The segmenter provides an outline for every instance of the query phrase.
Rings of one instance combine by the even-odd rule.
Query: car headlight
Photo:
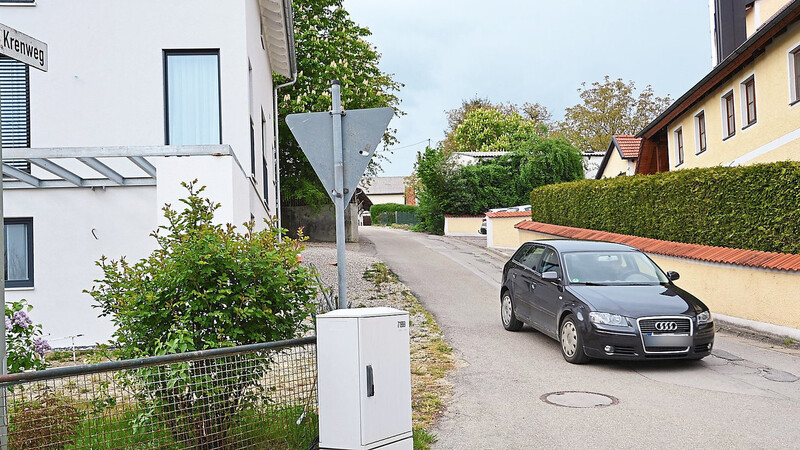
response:
[[[712,318],[710,312],[706,310],[707,311],[702,311],[701,313],[697,314],[697,324],[699,325],[708,323],[712,321]]]
[[[626,317],[620,315],[608,313],[600,312],[590,312],[589,317],[591,322],[596,324],[600,324],[616,326],[623,326],[628,327],[630,325]]]

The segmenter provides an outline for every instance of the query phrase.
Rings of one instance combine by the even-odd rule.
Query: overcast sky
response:
[[[381,68],[406,86],[400,91],[400,108],[408,115],[393,119],[390,126],[398,129],[398,143],[389,163],[384,163],[384,176],[405,176],[411,174],[417,152],[424,149],[428,139],[434,143],[443,139],[446,122],[444,111],[460,106],[462,100],[477,96],[488,98],[494,102],[541,103],[551,111],[555,119],[563,118],[564,109],[579,102],[577,90],[581,82],[601,81],[605,75],[634,81],[639,88],[651,84],[657,95],[677,98],[702,78],[712,68],[708,0],[412,0],[344,0],[344,5],[355,22],[370,29],[373,34],[369,39],[382,55]]]

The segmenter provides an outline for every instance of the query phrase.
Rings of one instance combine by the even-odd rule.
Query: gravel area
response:
[[[346,276],[348,300],[353,306],[357,306],[361,300],[369,296],[375,285],[372,281],[364,279],[363,273],[381,260],[369,255],[364,243],[346,246]],[[306,249],[301,253],[304,264],[316,267],[324,286],[332,289],[334,296],[338,293],[338,280],[337,253],[335,243],[305,242]]]

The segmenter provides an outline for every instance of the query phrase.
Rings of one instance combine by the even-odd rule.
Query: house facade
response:
[[[222,204],[215,220],[238,225],[252,219],[261,227],[276,214],[275,97],[273,72],[291,78],[295,72],[291,8],[289,0],[145,0],[134,2],[119,0],[38,0],[0,3],[1,22],[49,44],[49,72],[41,73],[6,59],[0,61],[4,155],[4,194],[7,242],[7,302],[25,298],[34,308],[32,315],[56,347],[68,345],[70,336],[83,335],[74,341],[81,346],[107,341],[114,329],[108,319],[98,319],[90,295],[82,293],[103,275],[93,262],[104,256],[135,261],[152,252],[156,242],[147,235],[163,224],[161,207],[167,202],[176,207],[187,192],[180,183],[195,180],[206,187],[204,195]]]
[[[642,139],[629,135],[614,135],[593,178],[598,179],[632,175],[635,173],[636,165],[640,150]]]
[[[637,135],[644,140],[636,172],[644,174],[698,167],[731,166],[800,159],[800,43],[800,1],[763,0],[752,2],[732,2],[728,5],[740,6],[740,29],[745,30],[745,40],[713,68],[714,69]]]

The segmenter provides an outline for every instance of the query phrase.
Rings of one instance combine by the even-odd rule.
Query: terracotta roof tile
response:
[[[531,211],[504,211],[502,212],[490,212],[486,214],[487,217],[492,218],[501,218],[524,217],[531,217]]]
[[[444,217],[449,218],[482,218],[485,216],[481,215],[449,215],[445,214]]]
[[[601,231],[554,225],[527,220],[514,225],[519,229],[568,238],[614,242],[628,245],[646,252],[668,256],[694,259],[709,262],[731,264],[768,269],[800,272],[800,254],[790,254],[683,243],[620,234]]]
[[[624,158],[638,158],[641,144],[643,138],[638,138],[632,135],[615,135],[614,138],[617,143],[620,150]]]

